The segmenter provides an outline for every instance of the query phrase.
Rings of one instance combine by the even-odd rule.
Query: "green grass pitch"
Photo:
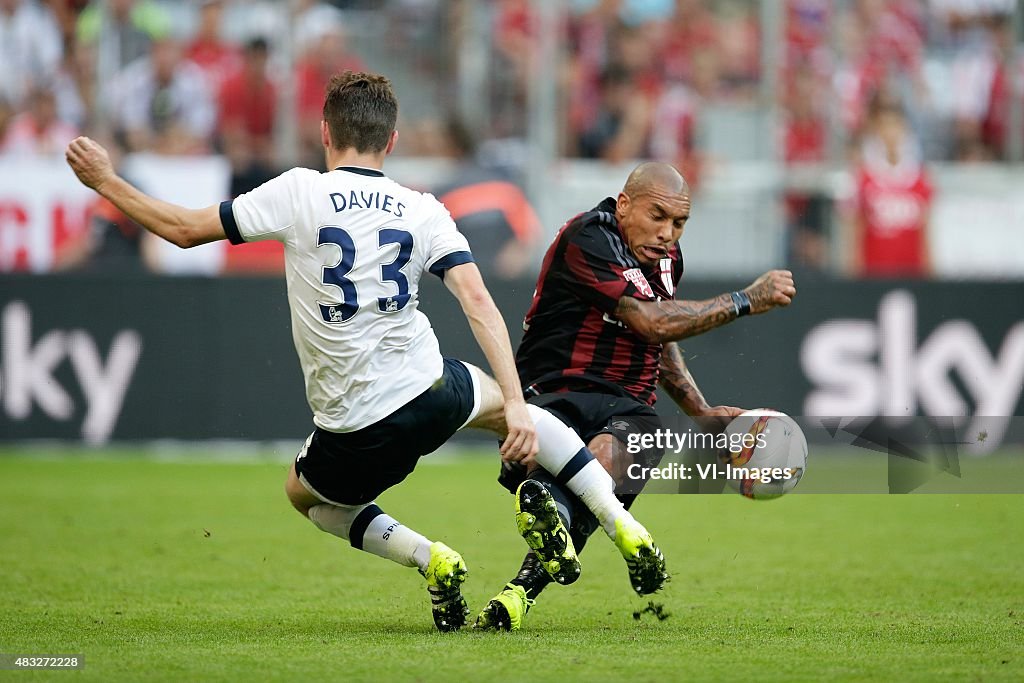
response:
[[[574,587],[550,587],[529,615],[524,630],[516,634],[438,633],[433,630],[424,582],[416,572],[355,551],[299,518],[282,496],[284,466],[274,463],[171,461],[135,458],[29,457],[8,450],[0,460],[0,653],[85,654],[86,666],[78,672],[0,672],[0,680],[162,681],[235,680],[443,681],[908,680],[1024,680],[1024,499],[1016,495],[796,495],[765,503],[734,496],[646,495],[634,508],[664,549],[674,579],[656,599],[672,615],[665,621],[632,615],[648,603],[631,593],[622,561],[606,538],[594,538],[582,557],[584,574]],[[516,569],[526,546],[515,533],[511,498],[495,484],[496,456],[424,463],[405,483],[378,501],[397,519],[463,552],[471,571],[464,591],[475,613]]]

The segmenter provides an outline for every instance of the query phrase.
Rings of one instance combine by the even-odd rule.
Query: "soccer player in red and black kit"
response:
[[[516,357],[518,371],[529,403],[545,408],[575,430],[618,482],[632,460],[623,448],[615,448],[616,438],[624,442],[629,419],[658,420],[653,405],[659,383],[686,414],[698,418],[726,419],[742,413],[742,408],[709,405],[693,380],[675,341],[706,332],[741,317],[788,305],[796,292],[790,271],[769,271],[743,290],[700,302],[674,299],[684,266],[678,242],[690,213],[689,186],[674,167],[660,163],[645,163],[633,170],[618,198],[607,198],[596,207],[571,219],[559,232],[544,259],[533,301],[524,323],[525,333]],[[532,553],[527,555],[517,576],[486,606],[477,619],[477,629],[518,630],[528,608],[551,579]],[[555,478],[542,469],[504,468],[499,480],[512,491],[525,479],[518,496],[530,496],[530,487],[546,487],[554,497],[577,552],[596,527],[593,519],[564,489],[565,478],[573,475],[570,467]],[[628,508],[636,495],[622,495]]]

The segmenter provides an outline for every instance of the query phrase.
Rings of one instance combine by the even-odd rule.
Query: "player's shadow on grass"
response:
[[[398,617],[391,619],[385,617],[379,618],[348,618],[340,616],[334,619],[324,619],[321,613],[306,620],[293,618],[281,623],[273,622],[265,624],[260,630],[259,637],[277,641],[281,639],[290,640],[319,639],[334,640],[331,634],[344,634],[344,639],[373,639],[378,637],[384,639],[398,635],[418,636],[436,634],[440,636],[450,636],[438,632],[431,622],[429,613],[424,615],[424,619],[411,621]]]
[[[304,640],[332,642],[338,640],[361,640],[367,642],[379,640],[382,645],[397,636],[434,636],[441,638],[477,637],[481,638],[510,637],[506,632],[475,631],[472,627],[472,619],[460,632],[442,633],[434,628],[427,615],[425,621],[404,622],[399,619],[340,618],[324,621],[321,615],[317,620],[303,621],[290,621],[283,623],[271,623],[260,629],[258,637],[276,642],[286,641],[291,642]],[[565,634],[565,628],[538,626],[530,630],[529,637],[537,637],[549,631]]]

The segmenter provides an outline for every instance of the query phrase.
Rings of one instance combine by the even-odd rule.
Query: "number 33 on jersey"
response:
[[[420,394],[427,374],[434,380],[443,373],[437,341],[426,317],[418,311],[418,286],[424,271],[443,277],[447,269],[473,260],[465,237],[458,232],[447,210],[433,196],[405,188],[376,170],[345,166],[327,173],[298,168],[285,173],[250,192],[221,205],[221,221],[232,244],[272,239],[283,243],[293,338],[303,371],[308,398],[318,427],[337,432],[353,431],[378,421]],[[372,381],[376,386],[372,406],[355,400]]]

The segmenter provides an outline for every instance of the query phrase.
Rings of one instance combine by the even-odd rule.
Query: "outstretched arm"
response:
[[[447,269],[444,278],[445,284],[458,300],[469,323],[474,336],[489,364],[502,393],[505,404],[505,418],[508,434],[501,447],[502,457],[513,461],[528,460],[537,454],[535,427],[526,409],[526,405],[516,369],[507,327],[487,289],[475,263],[466,263]]]
[[[630,297],[620,297],[614,316],[647,341],[653,343],[676,341],[703,333],[726,324],[747,313],[760,314],[776,307],[789,305],[796,293],[792,273],[787,270],[768,271],[739,293],[739,297],[726,293],[709,300],[699,301],[670,300],[666,301],[643,301]]]
[[[66,151],[66,159],[80,181],[110,201],[135,222],[154,234],[183,248],[191,247],[226,238],[220,218],[218,205],[196,210],[182,207],[150,197],[133,186],[115,173],[107,151],[100,145],[87,137],[79,137],[70,143]]]

